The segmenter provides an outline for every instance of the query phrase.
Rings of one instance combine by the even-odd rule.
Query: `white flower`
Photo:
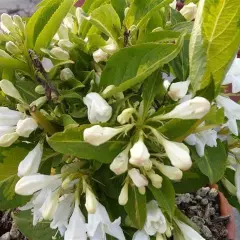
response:
[[[172,83],[168,92],[168,94],[172,99],[172,100],[176,101],[184,97],[187,93],[190,82],[189,80],[182,82]]]
[[[182,232],[184,236],[184,239],[187,240],[206,240],[203,237],[192,228],[188,225],[178,220],[175,220],[176,223]]]
[[[24,114],[20,112],[12,110],[6,107],[0,107],[0,126],[15,126],[17,125],[18,121],[24,117]]]
[[[153,119],[161,120],[166,119],[176,118],[181,119],[200,119],[206,115],[209,111],[211,106],[210,107],[210,103],[207,99],[200,97],[195,97],[195,98],[182,103],[177,106],[170,112],[166,114],[154,117]]]
[[[110,37],[107,42],[107,46],[106,44],[103,48],[102,46],[102,50],[106,53],[111,55],[115,53],[118,49],[118,46]]]
[[[232,100],[226,97],[221,96],[219,95],[216,99],[217,105],[224,108],[224,113],[225,115],[228,119],[227,125],[232,133],[237,136],[238,136],[238,132],[237,121],[235,120],[240,120],[240,105]]]
[[[1,22],[2,26],[1,26],[3,29],[4,30],[8,33],[11,31],[15,31],[15,26],[13,21],[10,15],[9,15],[5,13],[4,12],[1,16]]]
[[[34,101],[30,104],[30,107],[33,107],[34,106],[38,108],[39,110],[48,100],[46,96],[43,96],[39,98]]]
[[[50,72],[51,70],[54,66],[51,60],[51,59],[44,57],[41,62],[42,62],[42,65],[44,69],[46,72]]]
[[[87,240],[87,236],[86,231],[87,231],[86,227],[85,218],[81,211],[79,207],[79,202],[80,201],[76,200],[74,210],[69,222],[69,224],[65,233],[64,240]]]
[[[231,83],[232,85],[232,93],[238,93],[240,90],[240,59],[236,57],[233,62],[222,84],[222,85],[226,85]]]
[[[163,180],[161,176],[157,174],[152,170],[153,171],[150,171],[146,173],[150,180],[151,180],[152,184],[155,188],[159,188],[158,189],[162,187],[162,182]]]
[[[127,204],[128,200],[128,187],[129,183],[127,182],[126,182],[121,190],[118,200],[118,203],[123,206]]]
[[[191,2],[191,3],[188,4],[183,7],[180,11],[180,13],[184,16],[186,20],[191,21],[195,19],[196,18],[197,10],[197,5]]]
[[[86,201],[85,206],[89,214],[90,213],[92,214],[96,212],[97,201],[95,196],[89,187],[87,187],[86,190]]]
[[[115,157],[112,163],[111,162],[110,169],[117,175],[119,175],[127,171],[128,167],[129,153],[129,147],[128,147],[125,149]]]
[[[67,81],[74,78],[74,75],[72,71],[70,71],[72,70],[68,68],[64,68],[61,72],[60,75],[60,79],[63,81]]]
[[[14,133],[9,133],[5,134],[2,136],[0,136],[0,147],[8,147],[12,145],[18,138],[19,137],[17,133],[13,132]]]
[[[58,207],[53,217],[53,219],[50,225],[51,228],[54,229],[58,229],[61,235],[62,236],[63,236],[68,226],[68,222],[73,210],[73,204],[74,195],[72,194],[66,194],[59,199],[59,202]]]
[[[26,196],[31,195],[36,192],[46,187],[50,184],[51,184],[55,181],[57,181],[61,180],[61,175],[56,175],[52,176],[40,174],[34,174],[36,175],[25,176],[20,179],[17,183],[15,187],[15,192],[20,195]]]
[[[119,240],[125,240],[125,237],[122,230],[120,226],[121,221],[120,217],[113,222],[111,222],[105,207],[98,202],[97,205],[96,213],[94,214],[88,214],[88,222],[87,226],[88,236],[92,239],[101,240],[105,240],[106,238],[106,234],[107,234],[116,238]],[[68,239],[66,240],[71,240],[69,239]],[[76,239],[75,239],[73,240],[78,240]]]
[[[135,168],[132,168],[132,169],[128,171],[128,174],[132,180],[135,186],[137,186],[139,188],[144,187],[148,185],[148,181],[146,177],[145,176],[141,174],[139,170]]]
[[[16,133],[20,136],[25,137],[29,137],[30,134],[38,128],[38,125],[36,121],[32,118],[26,118],[23,120],[19,120],[17,124]]]
[[[19,92],[12,83],[8,80],[3,79],[3,80],[0,81],[0,87],[5,94],[9,96],[14,98],[23,103],[24,102]]]
[[[240,204],[240,164],[238,164],[236,168],[235,177],[235,184],[237,191],[237,193],[236,194],[239,202]]]
[[[177,0],[175,0],[170,4],[169,5],[172,9],[176,10]]]
[[[11,58],[11,56],[5,51],[1,49],[0,50],[0,57],[9,58]]]
[[[67,51],[68,51],[73,47],[73,43],[71,42],[67,39],[61,39],[60,41],[59,39],[58,46]]]
[[[40,164],[43,152],[43,145],[42,143],[38,143],[34,149],[28,153],[28,154],[20,164],[19,163],[18,170],[18,176],[21,177],[36,174],[38,171]]]
[[[143,166],[149,161],[150,155],[146,146],[144,143],[142,138],[138,138],[140,139],[135,143],[131,149],[130,148],[131,157],[129,161],[132,164],[136,166]]]
[[[204,156],[204,151],[205,145],[212,147],[216,147],[217,145],[217,132],[214,130],[209,129],[196,134],[192,134],[187,137],[184,141],[188,144],[196,147],[196,150],[198,154],[200,157]]]
[[[128,123],[130,119],[132,116],[132,115],[136,110],[133,108],[128,108],[124,110],[123,110],[121,114],[117,117],[117,121],[121,124],[123,125],[124,124]]]
[[[99,62],[106,62],[108,59],[108,54],[101,49],[99,49],[94,52],[93,53],[93,57],[94,61],[98,63]]]
[[[13,20],[15,24],[19,29],[23,34],[25,30],[25,24],[22,19],[19,15],[14,15],[13,18]]]
[[[133,238],[132,240],[150,240],[150,238],[148,234],[143,230],[138,230],[138,231],[134,233]]]
[[[83,99],[84,104],[87,106],[88,110],[88,118],[91,124],[92,123],[106,122],[111,118],[112,114],[112,108],[106,101],[106,100],[101,97],[98,93],[92,92],[88,94]]]
[[[60,60],[68,60],[70,57],[68,52],[59,47],[54,47],[50,52],[51,55]]]

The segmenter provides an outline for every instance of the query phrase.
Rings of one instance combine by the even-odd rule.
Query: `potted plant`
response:
[[[194,192],[205,185],[216,184],[232,206],[239,208],[239,198],[240,178],[238,124],[240,117],[240,106],[229,98],[238,94],[239,59],[235,58],[240,43],[240,31],[238,25],[240,9],[233,0],[226,2],[201,0],[186,4],[179,12],[176,8],[176,1],[110,1],[86,0],[82,7],[75,8],[75,0],[44,0],[38,6],[37,10],[26,22],[19,16],[1,15],[1,40],[0,61],[1,70],[0,145],[1,160],[0,167],[0,210],[19,209],[13,217],[21,232],[30,239],[63,239],[67,240],[88,239],[131,239],[135,240],[156,239],[204,239],[195,224],[180,211],[175,203],[176,194]],[[232,93],[226,93],[225,88],[232,83]]]

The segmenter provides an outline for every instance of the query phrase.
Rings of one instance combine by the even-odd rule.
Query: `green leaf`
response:
[[[111,140],[99,146],[93,146],[83,141],[83,132],[86,127],[91,127],[86,125],[80,127],[67,129],[63,132],[57,133],[52,136],[53,137],[48,138],[48,144],[56,151],[65,154],[69,154],[81,158],[89,160],[97,160],[103,163],[110,163],[119,153],[127,143],[124,141]]]
[[[192,151],[192,158],[196,161],[201,172],[208,177],[211,184],[216,183],[223,177],[226,169],[227,163],[227,153],[224,145],[219,139],[217,143],[217,147],[210,147],[206,146],[205,149],[205,153],[203,157],[199,157],[194,148]]]
[[[129,188],[128,197],[128,201],[126,205],[125,204],[125,209],[129,217],[133,223],[138,229],[142,229],[145,223],[147,211],[146,213],[146,195],[144,194],[145,195],[140,194],[137,187],[133,186]]]
[[[114,85],[117,86],[106,94],[109,96],[115,93],[124,91],[141,82],[149,76],[161,66],[175,58],[181,49],[183,44],[184,34],[179,39],[176,44],[161,44],[153,43],[141,44],[127,48],[122,49],[116,53],[110,58],[105,67],[101,76],[100,84],[102,87],[106,87],[110,85]]]
[[[124,19],[124,13],[126,6],[126,1],[124,0],[111,0],[112,5],[117,13],[118,13],[118,15],[121,21]]]
[[[9,173],[8,175],[9,176],[7,179],[0,181],[0,210],[4,210],[17,208],[17,207],[25,205],[29,200],[31,198],[23,196],[22,196],[15,194],[15,186],[19,178],[17,175],[12,175],[11,177]]]
[[[40,52],[40,49],[43,48],[47,48],[52,40],[53,36],[55,35],[59,28],[62,22],[62,21],[68,13],[71,8],[75,2],[75,0],[63,0],[59,6],[56,10],[51,16],[48,20],[46,24],[44,26],[42,30],[39,34],[36,40],[35,46],[34,48],[36,52]],[[35,27],[37,27],[36,24]]]
[[[204,117],[205,123],[207,125],[213,124],[217,124],[219,125],[224,123],[225,118],[224,113],[224,109],[222,108],[218,109],[217,106],[212,106],[208,114]]]
[[[186,20],[182,14],[178,11],[174,9],[171,8],[170,10],[171,18],[171,23],[174,25],[180,22],[186,22]]]
[[[32,221],[33,216],[32,216],[30,211],[25,211],[17,214],[13,217],[19,229],[28,239],[35,240],[52,240],[52,237],[56,235],[56,230],[52,230],[50,227],[50,222],[45,220],[39,223],[35,226],[33,226]],[[54,239],[58,240],[62,240],[62,238],[58,235]]]
[[[6,68],[14,70],[14,69],[18,69],[23,71],[27,71],[28,69],[28,68],[27,64],[22,61],[15,59],[11,57],[8,58],[0,57],[0,64],[1,68]]]
[[[163,181],[162,188],[158,189],[152,186],[153,185],[148,185],[148,187],[152,193],[155,199],[158,203],[161,209],[162,210],[166,212],[169,216],[171,219],[174,215],[175,207],[175,191],[173,186],[171,182],[167,177],[163,176]]]
[[[196,92],[196,95],[199,96],[203,97],[209,100],[210,102],[214,100],[215,96],[215,85],[214,80],[212,77],[211,80],[208,85],[209,86],[207,86],[203,89],[200,90]]]

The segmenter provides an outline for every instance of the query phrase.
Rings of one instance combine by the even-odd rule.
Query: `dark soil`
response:
[[[27,240],[27,238],[22,235],[17,228],[11,217],[11,213],[9,212],[4,212],[6,213],[0,212],[0,240]]]
[[[230,216],[226,217],[221,216],[220,213],[218,193],[217,190],[207,187],[201,189],[196,192],[198,193],[189,194],[189,193],[177,196],[176,203],[181,211],[187,216],[199,227],[201,235],[208,240],[231,240],[227,238],[228,231],[226,227],[229,220]]]

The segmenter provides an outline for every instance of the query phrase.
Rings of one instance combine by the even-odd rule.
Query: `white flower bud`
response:
[[[96,125],[89,128],[85,129],[83,134],[84,136],[84,141],[87,142],[92,145],[97,146],[98,146],[108,141],[115,136],[120,133],[124,131],[125,129],[124,127],[120,128],[101,127],[100,125]]]
[[[51,55],[60,60],[68,60],[70,57],[68,52],[59,47],[54,47],[50,52]]]
[[[24,102],[19,92],[12,83],[8,80],[4,80],[6,79],[0,81],[0,87],[5,94],[16,99],[21,102]]]
[[[76,10],[76,16],[78,24],[78,25],[82,25],[81,24],[83,20],[84,19],[82,15],[84,14],[84,12],[82,8],[81,7],[77,7]]]
[[[127,171],[128,169],[128,162],[129,158],[128,156],[129,152],[129,148],[126,148],[126,149],[122,151],[122,152],[118,154],[111,164],[110,167],[111,170],[117,175],[119,175]]]
[[[108,42],[108,44],[103,47],[102,46],[102,50],[106,53],[111,55],[115,53],[118,49],[118,45],[111,39],[109,39]]]
[[[17,124],[16,133],[20,136],[25,137],[29,137],[30,134],[38,128],[38,125],[36,121],[32,118],[27,118],[23,120],[19,120]]]
[[[108,54],[101,49],[99,49],[94,52],[93,53],[93,57],[94,61],[98,63],[99,62],[106,62],[108,59]]]
[[[156,240],[164,240],[163,235],[157,232],[156,235]]]
[[[147,161],[145,161],[143,166],[146,171],[150,171],[152,168],[152,161],[150,159]]]
[[[121,190],[118,200],[118,203],[123,206],[127,204],[128,200],[128,182],[126,182]]]
[[[14,15],[13,18],[13,20],[16,25],[23,34],[25,30],[25,25],[22,19],[19,15]]]
[[[177,0],[175,0],[170,4],[169,5],[172,9],[176,10],[177,2]]]
[[[180,13],[184,16],[186,20],[191,21],[195,19],[196,18],[197,10],[197,5],[191,2],[191,3],[188,4],[183,7],[180,11]]]
[[[75,77],[72,71],[70,71],[72,70],[68,68],[64,68],[61,72],[60,75],[60,79],[63,81],[67,81],[73,79]]]
[[[42,107],[48,100],[46,96],[43,96],[34,101],[30,104],[30,107],[36,106],[38,109]]]
[[[146,173],[149,178],[151,181],[153,186],[156,188],[160,189],[162,186],[162,182],[163,180],[161,176],[157,174],[153,171],[148,172]]]
[[[141,137],[133,146],[130,150],[131,156],[130,160],[128,161],[132,164],[136,166],[144,166],[145,163],[149,161],[150,155],[147,148],[142,139]]]
[[[145,195],[146,191],[146,187],[138,187],[138,190],[141,195]]]
[[[189,80],[182,82],[172,83],[168,92],[168,94],[172,99],[172,100],[176,101],[184,97],[187,93],[190,82]]]
[[[63,49],[68,51],[69,50],[73,47],[72,41],[71,43],[68,39],[61,39],[60,41],[59,39],[58,46],[61,47]]]
[[[106,122],[111,118],[112,114],[112,108],[106,101],[106,100],[101,97],[98,93],[92,92],[88,94],[83,99],[84,104],[87,106],[88,110],[88,118],[91,124],[92,123]]]
[[[52,59],[46,58],[44,57],[41,62],[43,67],[46,72],[50,72],[51,70],[54,66],[51,60]]]
[[[89,214],[94,214],[96,212],[97,202],[95,195],[93,194],[91,190],[87,187],[86,190],[86,201],[85,206]]]
[[[0,50],[0,57],[9,58],[11,58],[11,56],[5,51],[1,49]]]
[[[45,90],[43,86],[42,85],[38,85],[35,89],[35,92],[42,95],[43,94],[45,94]]]
[[[21,51],[16,44],[11,41],[9,41],[6,43],[6,47],[7,51],[14,55],[22,54],[21,53]]]
[[[170,179],[176,181],[181,180],[183,175],[182,171],[179,168],[165,165],[156,161],[157,160],[153,160],[153,164],[155,165],[157,169]]]
[[[1,21],[5,28],[9,31],[15,31],[15,26],[13,21],[10,15],[9,15],[5,13],[4,12],[1,16]]]
[[[136,187],[137,186],[138,188],[147,186],[148,185],[148,181],[146,177],[145,176],[141,174],[139,170],[135,168],[132,168],[132,169],[128,171],[128,174],[132,180]]]
[[[182,103],[177,106],[170,112],[166,114],[154,117],[153,119],[160,120],[176,118],[181,119],[200,119],[206,115],[209,111],[211,106],[209,101],[206,99],[202,97],[195,97],[195,98]]]
[[[132,115],[135,111],[135,109],[133,108],[128,108],[124,110],[123,110],[121,114],[117,117],[117,121],[121,124],[123,125],[124,124],[128,123],[130,119],[132,116]]]
[[[38,171],[42,157],[43,151],[43,145],[42,143],[38,143],[34,149],[28,153],[28,155],[23,159],[25,160],[21,161],[18,167],[18,176],[21,177],[36,174]]]
[[[8,147],[12,145],[18,138],[19,137],[17,133],[13,132],[14,133],[8,133],[0,137],[0,147]]]

